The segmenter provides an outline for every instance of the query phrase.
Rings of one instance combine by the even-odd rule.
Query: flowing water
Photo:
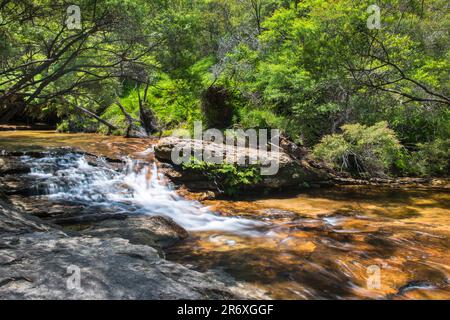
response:
[[[201,271],[217,272],[258,291],[264,297],[287,299],[335,298],[395,298],[400,299],[423,298],[449,299],[450,248],[450,194],[444,190],[355,187],[342,187],[320,189],[280,196],[242,199],[238,201],[226,200],[205,201],[201,203],[184,199],[173,190],[153,160],[151,145],[153,141],[140,139],[126,140],[122,138],[93,135],[74,135],[24,131],[20,132],[0,132],[0,149],[10,151],[25,150],[29,151],[67,147],[112,158],[127,158],[127,165],[119,170],[107,161],[91,161],[89,156],[70,151],[51,153],[44,157],[21,156],[21,161],[34,167],[28,177],[44,186],[44,197],[53,202],[77,204],[130,215],[164,215],[170,217],[190,232],[189,238],[166,250],[166,257]]]
[[[19,158],[21,162],[32,166],[32,170],[29,176],[34,178],[35,183],[44,187],[44,192],[49,200],[60,203],[65,202],[76,203],[89,207],[114,209],[114,213],[145,215],[162,215],[170,217],[189,231],[203,231],[208,230],[231,231],[243,234],[258,234],[257,227],[265,224],[254,220],[229,217],[222,217],[213,213],[199,203],[183,199],[168,185],[163,176],[158,172],[156,163],[149,164],[136,160],[127,159],[127,164],[124,169],[118,171],[110,167],[106,161],[99,163],[92,164],[81,154],[69,152],[63,155],[53,153],[37,159],[26,155]],[[140,155],[144,155],[152,152],[151,147]]]

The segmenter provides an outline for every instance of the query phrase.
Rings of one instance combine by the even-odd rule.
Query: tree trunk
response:
[[[81,111],[94,118],[101,123],[107,126],[109,130],[110,133],[111,131],[112,130],[117,130],[118,128],[105,120],[101,118],[94,113],[88,110],[83,107],[76,105],[74,105],[75,108]]]
[[[144,91],[144,97],[145,98],[141,99],[140,93],[138,90],[139,109],[139,113],[140,121],[141,125],[148,135],[149,135],[158,130],[158,127],[155,115],[151,109],[145,108],[145,103],[147,100],[147,96],[149,85],[150,84],[147,84]]]
[[[128,113],[120,102],[121,101],[117,100],[116,103],[119,107],[121,111],[124,115],[128,123],[128,127],[126,131],[125,137],[130,138],[143,138],[148,136],[147,132],[146,131],[143,127],[136,125],[135,122],[139,123],[140,121],[134,118]]]
[[[6,124],[12,120],[16,114],[23,112],[26,108],[26,104],[23,98],[19,95],[13,95],[6,99],[0,109],[1,111],[0,118],[0,123],[2,124]]]

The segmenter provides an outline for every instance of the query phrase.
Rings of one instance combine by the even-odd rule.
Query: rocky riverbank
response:
[[[31,158],[35,160],[48,156],[47,152],[37,152],[26,155],[4,155],[0,159],[0,296],[9,299],[225,299],[252,297],[230,280],[219,279],[217,275],[199,273],[176,263],[165,261],[161,249],[187,237],[189,233],[169,218],[160,216],[142,216],[130,214],[118,213],[107,207],[84,206],[79,203],[54,201],[44,196],[46,188],[39,179],[39,175],[29,175],[33,168],[25,159]],[[78,268],[80,276],[80,286],[75,288],[68,287],[74,268]],[[119,170],[121,165],[116,163],[108,164],[102,160],[91,156],[89,161],[94,165],[110,165],[112,170]],[[57,178],[64,179],[64,173]],[[46,179],[51,182],[51,176]]]

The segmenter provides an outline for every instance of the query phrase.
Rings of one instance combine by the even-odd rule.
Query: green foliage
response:
[[[411,155],[411,168],[415,169],[415,172],[421,175],[428,176],[448,176],[450,173],[450,139],[437,139],[431,142],[419,144],[419,150]]]
[[[124,133],[128,125],[125,115],[121,111],[118,105],[115,102],[108,106],[101,116],[101,118],[120,129],[115,134]],[[139,120],[139,106],[138,91],[139,89],[132,89],[126,96],[119,98],[119,100],[126,112],[135,118]],[[105,133],[109,132],[106,126],[102,125],[99,132]]]
[[[65,133],[70,132],[69,126],[69,122],[66,120],[63,121],[57,126],[56,131],[61,133]]]
[[[277,115],[273,112],[269,110],[261,109],[257,109],[243,108],[239,110],[239,122],[241,126],[245,129],[255,128],[256,129],[272,129],[285,128],[285,119],[282,117]]]
[[[149,105],[155,113],[158,119],[166,129],[181,127],[190,127],[194,121],[201,119],[200,107],[200,99],[199,95],[196,95],[189,82],[189,81],[182,79],[174,79],[167,77],[163,77],[155,86],[150,88],[148,95],[148,103]]]
[[[431,97],[415,82],[442,93],[449,92],[448,79],[449,48],[444,39],[448,36],[448,24],[445,20],[445,1],[437,1],[418,8],[413,2],[397,1],[387,1],[383,3],[383,32],[367,32],[366,21],[368,15],[366,11],[371,2],[343,0],[330,2],[317,0],[306,0],[294,6],[279,6],[263,23],[264,30],[258,37],[260,47],[240,44],[230,53],[224,81],[242,92],[257,109],[269,109],[295,123],[296,130],[290,130],[291,138],[301,137],[302,142],[311,145],[317,143],[322,136],[335,132],[336,128],[347,122],[358,122],[369,126],[380,121],[389,121],[392,128],[397,131],[402,142],[411,143],[423,142],[432,137],[444,137],[450,126],[448,110],[445,106],[429,102],[412,101],[404,96],[390,93],[386,90],[411,94],[419,99]],[[374,67],[372,82],[377,89],[369,86],[364,74],[351,73],[350,68],[361,70]],[[372,57],[385,58],[386,49],[392,66]],[[427,37],[425,29],[436,34],[436,38]],[[404,80],[405,76],[415,81]],[[416,31],[420,29],[420,37]]]
[[[392,170],[399,156],[403,151],[401,146],[393,130],[389,129],[386,122],[381,122],[369,127],[360,124],[344,125],[342,128],[343,132],[339,134],[328,135],[322,138],[321,142],[314,147],[313,154],[318,160],[324,161],[332,165],[338,169],[344,169],[357,174],[362,174],[367,173],[373,175],[382,175]]]
[[[368,172],[389,171],[400,174],[445,174],[444,166],[445,144],[450,135],[450,81],[450,53],[448,0],[427,1],[387,0],[379,3],[382,14],[382,30],[367,29],[368,7],[374,3],[370,0],[305,0],[301,1],[281,0],[196,0],[163,1],[127,0],[81,0],[76,3],[82,8],[83,30],[62,29],[67,7],[66,1],[28,0],[24,1],[5,1],[0,7],[0,111],[0,119],[11,110],[11,101],[19,97],[26,101],[26,118],[42,121],[56,118],[61,130],[110,131],[73,106],[82,106],[117,127],[116,135],[124,133],[128,123],[114,102],[118,98],[132,117],[139,118],[138,95],[144,96],[144,83],[149,83],[146,105],[155,114],[164,135],[178,128],[191,129],[195,120],[203,120],[216,126],[244,128],[277,128],[290,139],[307,146],[328,145],[331,152],[317,147],[328,161],[339,163],[331,154],[352,150],[354,143],[348,141],[351,129],[344,135],[335,134],[348,123],[359,123],[358,134],[380,122],[387,122],[405,148],[399,153],[392,149],[388,158],[378,154],[368,156],[371,160],[358,169]],[[214,121],[203,111],[205,94],[212,87],[224,88],[227,111],[222,122]],[[204,109],[222,111],[220,104],[211,99]],[[363,154],[348,164],[349,169],[361,164]]]
[[[232,196],[237,195],[243,186],[255,184],[261,181],[260,169],[256,166],[240,167],[234,164],[226,163],[219,164],[201,161],[193,157],[189,162],[183,164],[183,170],[192,170],[200,173],[216,184],[219,191],[223,192],[227,195]]]

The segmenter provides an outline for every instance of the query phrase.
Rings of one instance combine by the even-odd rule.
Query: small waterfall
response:
[[[221,231],[249,235],[257,235],[261,233],[256,230],[265,224],[261,222],[233,217],[222,217],[209,210],[198,202],[186,200],[178,195],[158,170],[156,163],[149,164],[134,160],[128,159],[124,169],[118,171],[109,166],[106,161],[91,163],[82,154],[69,153],[65,155],[49,156],[38,159],[27,157],[21,158],[25,162],[29,162],[33,167],[31,175],[45,183],[46,192],[49,199],[82,203],[84,205],[111,209],[118,213],[149,215],[160,215],[169,217],[189,231]]]

